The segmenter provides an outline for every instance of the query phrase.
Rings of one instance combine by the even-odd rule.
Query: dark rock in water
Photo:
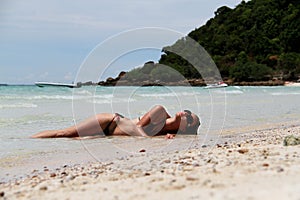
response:
[[[296,137],[292,135],[288,136],[287,135],[284,139],[283,144],[284,146],[288,146],[299,145],[300,143],[300,137]]]

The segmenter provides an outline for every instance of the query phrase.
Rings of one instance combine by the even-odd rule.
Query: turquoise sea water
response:
[[[80,160],[91,160],[95,158],[100,160],[106,156],[109,157],[114,152],[104,153],[113,146],[117,149],[114,153],[125,155],[136,151],[144,145],[148,145],[148,149],[153,150],[161,149],[164,145],[175,149],[185,143],[170,142],[160,139],[154,139],[150,142],[143,139],[100,138],[93,140],[82,141],[69,139],[30,139],[29,136],[40,131],[52,129],[57,129],[69,126],[96,113],[107,112],[118,112],[130,118],[135,118],[140,116],[153,106],[159,104],[164,105],[171,115],[183,109],[189,109],[198,114],[202,123],[197,135],[204,136],[202,142],[205,143],[205,138],[215,135],[220,135],[228,133],[240,133],[252,130],[273,127],[288,122],[298,123],[300,116],[300,87],[231,87],[207,90],[201,87],[85,87],[74,89],[50,87],[41,88],[34,86],[0,86],[0,159],[1,177],[3,181],[12,174],[13,169],[27,169],[31,166],[56,165],[59,158],[66,163],[71,163]],[[87,151],[89,156],[84,156]]]

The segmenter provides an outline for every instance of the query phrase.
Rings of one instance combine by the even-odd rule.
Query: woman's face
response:
[[[185,131],[190,127],[194,127],[198,125],[199,124],[199,120],[197,116],[198,115],[196,115],[190,111],[189,110],[185,110],[182,112],[177,113],[180,115],[181,119],[179,130],[183,132],[187,132]]]

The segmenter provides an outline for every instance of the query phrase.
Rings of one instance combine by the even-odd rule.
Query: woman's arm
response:
[[[144,115],[141,118],[136,124],[139,129],[139,130],[143,130],[148,136],[153,136],[158,134],[161,133],[162,130],[166,122],[166,119],[170,118],[170,116],[167,112],[163,106],[159,106],[159,105],[154,107]]]
[[[117,117],[116,120],[117,126],[114,132],[117,135],[124,135],[137,136],[141,136],[148,137],[148,135],[146,134],[141,126],[136,124],[137,123],[136,120],[131,120],[127,118],[123,118]]]
[[[154,124],[158,124],[164,121],[168,118],[170,118],[170,116],[167,112],[163,106],[158,106],[160,105],[153,107],[152,109],[142,116],[140,120],[137,124],[138,125],[142,127],[143,127],[151,123]]]

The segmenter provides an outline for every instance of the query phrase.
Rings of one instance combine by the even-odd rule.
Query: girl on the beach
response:
[[[117,113],[113,114],[109,113],[104,113],[98,114],[74,126],[65,129],[57,130],[50,130],[41,132],[36,134],[31,137],[34,138],[43,138],[66,137],[79,137],[103,135],[108,136],[124,135],[139,136],[144,136],[146,137],[151,136],[162,135],[166,135],[166,138],[173,138],[175,134],[179,133],[184,134],[196,134],[200,123],[199,117],[195,114],[188,110],[185,110],[181,112],[177,112],[173,118],[167,112],[164,107],[159,105],[154,107],[143,116],[132,120],[128,119]]]

